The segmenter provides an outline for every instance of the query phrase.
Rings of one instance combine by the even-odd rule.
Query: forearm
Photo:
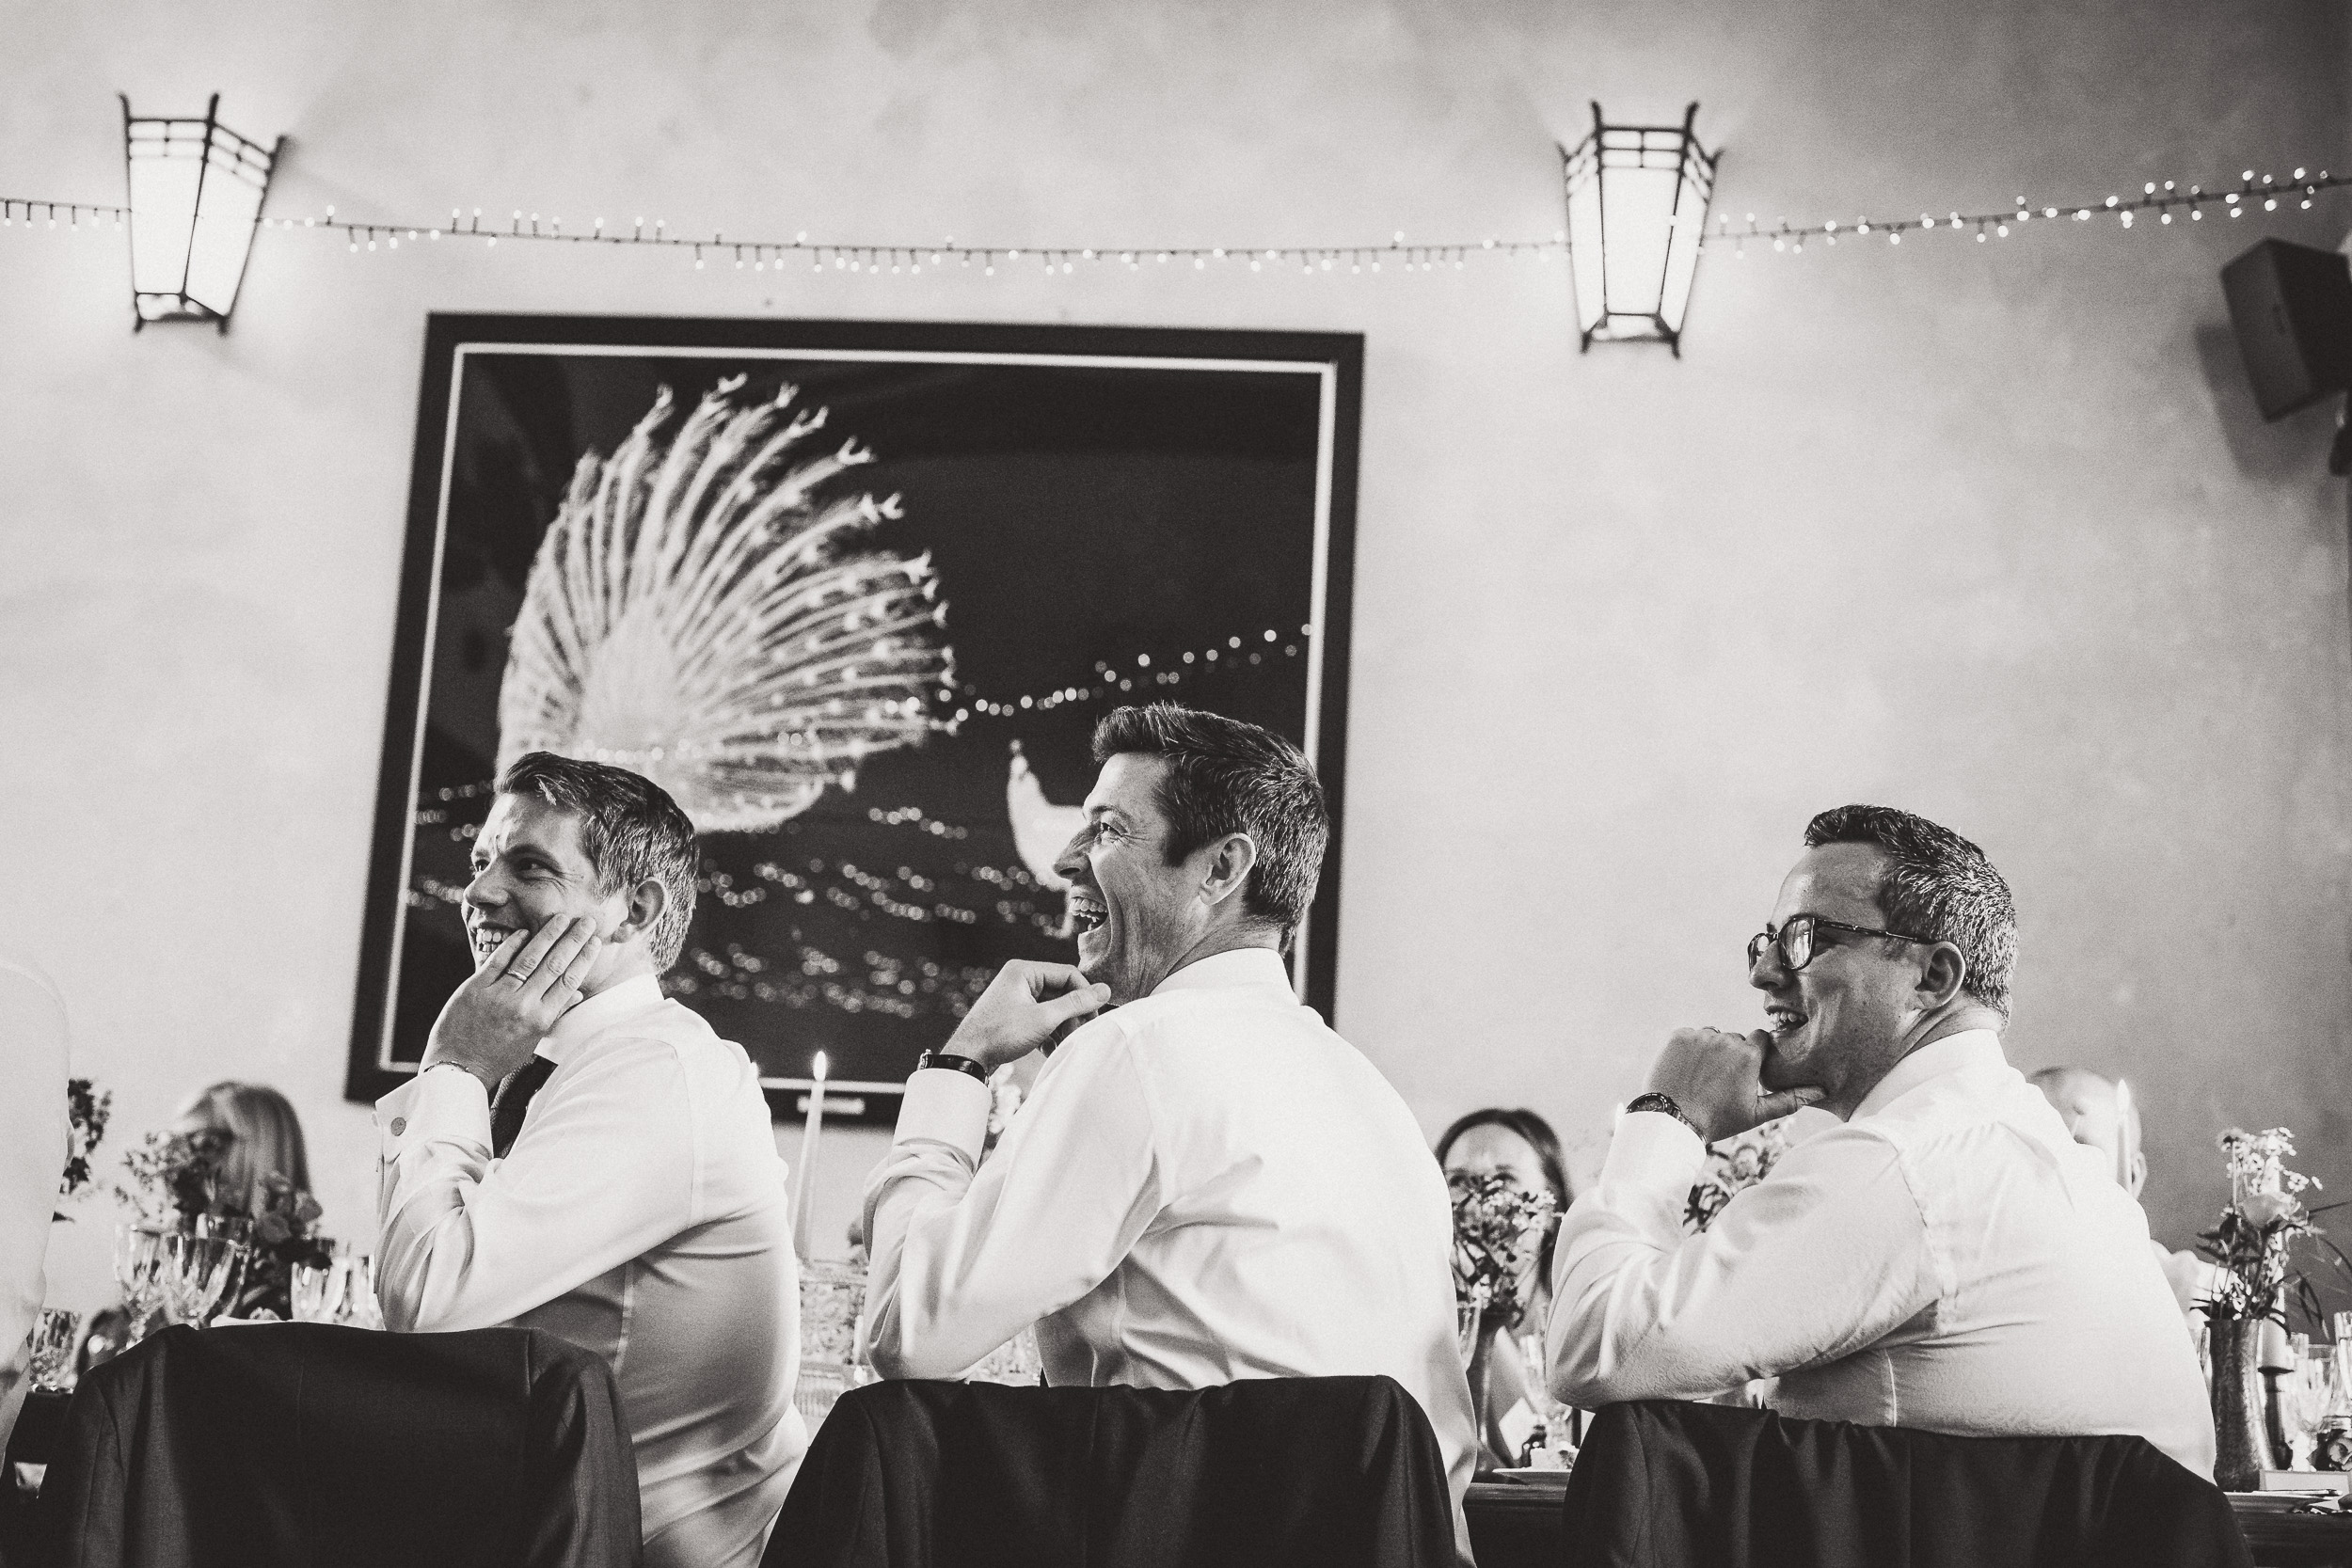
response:
[[[1888,1145],[1866,1136],[1828,1133],[1790,1152],[1766,1181],[1740,1193],[1701,1235],[1681,1234],[1682,1203],[1705,1156],[1697,1138],[1666,1117],[1637,1113],[1623,1119],[1598,1185],[1570,1208],[1557,1243],[1549,1350],[1549,1383],[1556,1397],[1583,1407],[1642,1398],[1695,1398],[1835,1357],[1877,1338],[1932,1298],[1922,1221]]]
[[[498,1325],[562,1295],[696,1223],[691,1205],[692,1137],[674,1064],[658,1056],[602,1062],[532,1104],[532,1129],[493,1169],[489,1148],[486,1098],[470,1075],[448,1070],[428,1073],[378,1106],[389,1138],[379,1190],[377,1291],[388,1327],[406,1331],[444,1331]]]

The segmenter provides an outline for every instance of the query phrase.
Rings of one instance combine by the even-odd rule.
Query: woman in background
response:
[[[1549,1192],[1560,1213],[1573,1198],[1556,1134],[1544,1118],[1530,1109],[1486,1108],[1469,1113],[1453,1123],[1436,1143],[1435,1155],[1448,1176],[1507,1173],[1527,1192]],[[1516,1466],[1541,1412],[1551,1403],[1542,1396],[1543,1360],[1539,1354],[1532,1366],[1521,1350],[1520,1338],[1531,1335],[1540,1341],[1549,1314],[1555,1225],[1547,1229],[1522,1315],[1511,1333],[1495,1335],[1490,1354],[1481,1468]],[[1565,1441],[1569,1433],[1549,1434],[1555,1443]]]
[[[225,1211],[256,1217],[264,1212],[264,1184],[272,1175],[283,1177],[301,1192],[310,1191],[305,1140],[295,1110],[281,1093],[265,1085],[223,1080],[199,1092],[183,1107],[173,1131],[183,1135],[209,1132],[227,1140],[215,1186],[216,1206]]]

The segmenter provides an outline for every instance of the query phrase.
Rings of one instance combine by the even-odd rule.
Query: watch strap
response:
[[[987,1069],[976,1059],[930,1050],[918,1057],[915,1069],[943,1069],[965,1073],[985,1085],[990,1076]]]
[[[1627,1113],[1650,1112],[1664,1114],[1682,1123],[1704,1142],[1708,1141],[1704,1132],[1671,1096],[1660,1091],[1650,1091],[1639,1096],[1626,1106]]]

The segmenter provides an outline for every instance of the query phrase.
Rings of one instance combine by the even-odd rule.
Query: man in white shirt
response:
[[[677,958],[691,916],[699,857],[691,823],[658,785],[623,769],[533,752],[509,768],[474,845],[465,911],[479,967],[440,1013],[418,1078],[380,1101],[378,1295],[389,1327],[410,1332],[509,1325],[543,1328],[604,1355],[613,1368],[636,1455],[647,1568],[755,1568],[807,1439],[791,1402],[798,1367],[798,1291],[784,1177],[756,1071],[743,1051],[660,991],[658,978]]]
[[[2008,887],[1977,847],[1930,821],[1889,808],[1851,805],[1816,816],[1767,928],[1749,944],[1750,983],[1765,992],[1770,1032],[1677,1031],[1616,1131],[1600,1180],[1565,1215],[1557,1244],[1549,1346],[1553,1392],[1580,1407],[1634,1399],[1703,1397],[1754,1379],[1778,1377],[1773,1404],[1786,1415],[1981,1435],[2137,1433],[2201,1477],[2213,1473],[2214,1433],[2205,1391],[2137,1205],[2002,1053],[2016,925]],[[1685,1237],[1678,1221],[1708,1144],[1810,1103],[1842,1119],[1790,1148],[1765,1180],[1735,1196],[1702,1234]]]
[[[2148,1173],[2138,1105],[2127,1084],[2082,1068],[2058,1067],[2037,1070],[2029,1079],[2058,1112],[2076,1142],[2100,1152],[2120,1185],[2137,1201]],[[2150,1245],[2183,1313],[2188,1318],[2193,1332],[2204,1322],[2199,1303],[2211,1296],[2215,1266],[2189,1251],[2173,1252],[2152,1239]]]
[[[946,1043],[911,1076],[891,1152],[868,1180],[864,1215],[871,1254],[866,1332],[873,1363],[885,1377],[952,1378],[1034,1322],[1049,1383],[1194,1389],[1250,1378],[1388,1374],[1421,1403],[1447,1457],[1457,1522],[1476,1448],[1468,1389],[1456,1345],[1449,1192],[1411,1115],[1387,1081],[1294,995],[1280,954],[1311,903],[1328,831],[1320,786],[1298,750],[1265,730],[1210,714],[1158,705],[1114,711],[1095,731],[1100,777],[1085,804],[1086,823],[1055,867],[1070,884],[1080,964],[1009,963]],[[1092,1015],[1055,1051],[985,1164],[979,1161],[989,1104],[986,1076]]]

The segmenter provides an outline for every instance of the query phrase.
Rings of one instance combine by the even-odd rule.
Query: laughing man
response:
[[[1113,711],[1093,736],[1100,775],[1056,871],[1070,882],[1080,964],[1008,963],[940,1052],[927,1054],[909,1081],[893,1148],[867,1184],[864,1218],[871,1247],[867,1329],[871,1360],[885,1377],[951,1378],[1034,1323],[1049,1383],[1191,1389],[1248,1378],[1388,1374],[1420,1402],[1445,1453],[1457,1520],[1475,1449],[1470,1403],[1455,1340],[1449,1193],[1411,1115],[1386,1080],[1295,995],[1281,956],[1311,902],[1328,831],[1321,787],[1298,750],[1263,728],[1158,704]],[[983,1167],[989,1072],[1041,1048],[1073,1023]]]

